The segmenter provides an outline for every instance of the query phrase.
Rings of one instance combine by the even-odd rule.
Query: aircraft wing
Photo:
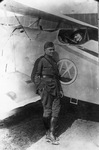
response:
[[[3,1],[0,7],[1,8],[5,9],[12,12],[17,13],[28,16],[37,18],[41,19],[55,22],[59,22],[59,23],[63,22],[67,25],[71,26],[89,28],[98,29],[98,27],[94,26],[84,22],[78,20],[64,15],[58,12],[56,14],[54,11],[54,13],[47,11],[46,12],[40,9],[35,8],[31,7],[28,6],[21,3],[17,2],[13,0],[8,0],[10,1],[6,1],[6,3],[3,3]]]

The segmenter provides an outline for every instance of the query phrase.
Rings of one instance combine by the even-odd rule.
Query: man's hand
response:
[[[64,95],[63,91],[60,91],[60,97],[62,98]]]
[[[35,80],[34,78],[35,81],[36,86],[37,85],[40,84],[41,80],[40,76],[35,75]]]

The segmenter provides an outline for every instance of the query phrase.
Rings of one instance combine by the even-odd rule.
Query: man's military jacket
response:
[[[48,90],[46,91],[53,95],[55,96],[59,94],[61,89],[61,85],[59,79],[59,72],[58,68],[57,63],[51,56],[45,55],[44,56],[40,61],[38,65],[37,71],[36,74],[39,78],[40,76],[41,81],[37,88],[37,90],[43,90],[41,89]],[[47,76],[44,78],[42,77]]]

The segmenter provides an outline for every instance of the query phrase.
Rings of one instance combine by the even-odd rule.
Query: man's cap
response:
[[[44,45],[44,49],[46,49],[50,47],[54,47],[54,43],[52,42],[46,42]]]

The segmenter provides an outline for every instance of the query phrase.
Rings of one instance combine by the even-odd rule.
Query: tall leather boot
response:
[[[46,131],[46,139],[50,138],[49,137],[50,131],[50,122],[51,118],[49,117],[43,117],[43,121]]]
[[[55,130],[57,123],[58,118],[57,117],[53,117],[51,118],[50,127],[50,135],[49,139],[51,140],[52,144],[57,145],[59,145],[59,143],[56,137],[55,136]]]

